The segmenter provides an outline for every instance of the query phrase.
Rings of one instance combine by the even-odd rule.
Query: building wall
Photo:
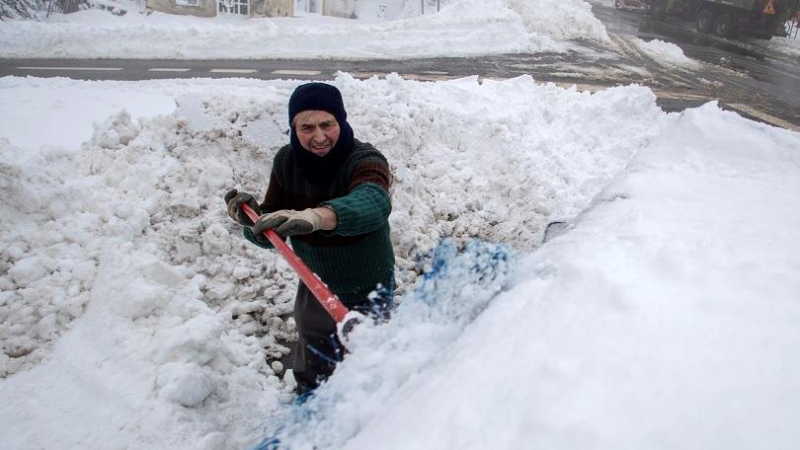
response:
[[[358,17],[363,18],[370,17],[381,18],[389,20],[393,20],[399,18],[403,10],[405,2],[404,0],[358,0]]]
[[[323,11],[323,15],[350,18],[383,18],[389,20],[398,19],[404,9],[405,0],[324,0]]]
[[[322,14],[322,8],[325,0],[295,0],[294,7],[294,11],[295,15],[303,15],[303,13]]]
[[[184,15],[189,15],[201,17],[212,17],[216,16],[217,0],[196,0],[198,6],[180,5],[175,3],[188,3],[194,0],[146,0],[146,8],[169,14]]]
[[[322,14],[326,16],[331,16],[349,18],[353,18],[357,17],[356,9],[357,7],[357,0],[324,0]]]
[[[251,0],[252,11],[254,16],[279,17],[290,17],[294,15],[294,0]]]
[[[215,17],[217,14],[217,0],[146,0],[146,5],[148,9],[169,14],[184,15],[189,15],[201,17]],[[294,11],[294,0],[250,0],[251,16],[281,17],[292,16]],[[184,5],[180,3],[196,2],[197,6]]]

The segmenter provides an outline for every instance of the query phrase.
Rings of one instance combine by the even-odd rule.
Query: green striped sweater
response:
[[[299,167],[290,144],[281,148],[275,156],[268,189],[264,202],[260,206],[263,213],[286,209],[300,210],[325,205],[337,213],[338,225],[333,231],[318,231],[308,235],[290,237],[290,243],[296,253],[346,304],[360,301],[380,283],[388,287],[393,280],[394,260],[388,220],[391,209],[389,193],[392,177],[387,161],[381,153],[369,144],[355,140],[354,148],[332,180],[318,180],[306,175]],[[250,241],[263,248],[272,248],[271,244],[256,241],[249,227],[244,227],[244,235]]]

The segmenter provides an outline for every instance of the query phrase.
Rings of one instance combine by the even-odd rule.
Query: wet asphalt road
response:
[[[609,32],[616,34],[615,40],[633,37],[647,41],[657,39],[673,43],[679,46],[687,56],[703,63],[702,67],[689,74],[655,68],[645,60],[642,65],[649,68],[658,75],[655,80],[644,83],[656,89],[665,87],[673,92],[684,92],[706,98],[719,100],[721,105],[757,119],[765,118],[758,116],[770,115],[786,122],[785,127],[800,130],[800,58],[778,53],[767,48],[768,41],[753,39],[743,41],[723,39],[697,32],[691,23],[671,18],[664,22],[656,21],[640,12],[615,10],[611,8],[594,7],[595,15],[603,21]],[[639,59],[626,52],[634,60]]]
[[[46,77],[61,76],[77,79],[132,80],[206,77],[212,78],[239,77],[266,79],[331,79],[341,70],[361,79],[395,72],[406,78],[424,80],[438,80],[477,75],[483,78],[503,79],[528,74],[538,81],[567,85],[576,84],[580,89],[595,90],[607,87],[635,83],[651,87],[658,97],[658,102],[665,110],[677,111],[713,100],[718,100],[721,106],[757,120],[800,131],[800,60],[767,50],[765,41],[730,41],[696,33],[690,24],[673,21],[655,22],[641,12],[594,6],[594,14],[605,24],[614,44],[605,47],[583,42],[570,53],[522,54],[465,58],[353,61],[299,60],[236,60],[214,61],[158,60],[0,60],[0,77],[9,75]],[[654,61],[634,45],[635,39],[658,39],[679,45],[687,56],[703,63],[697,69],[687,70]]]

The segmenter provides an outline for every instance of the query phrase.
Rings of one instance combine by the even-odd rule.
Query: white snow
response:
[[[359,413],[364,426],[347,430],[349,417],[341,418],[342,401],[371,391],[347,379],[349,366],[360,364],[363,355],[355,353],[321,395],[322,412],[313,429],[342,430],[354,438],[338,448],[415,448],[438,449],[525,448],[532,442],[550,449],[598,448],[602,449],[753,448],[792,449],[800,442],[797,420],[800,401],[800,363],[792,356],[800,341],[796,323],[800,314],[800,257],[800,210],[795,193],[800,189],[800,160],[796,134],[752,123],[709,104],[673,118],[655,141],[642,150],[566,233],[520,261],[516,280],[453,344],[440,349],[437,359],[379,406]],[[330,407],[323,401],[337,389],[336,403]],[[313,440],[301,431],[294,436],[300,443]],[[317,443],[339,436],[329,431]],[[372,367],[381,367],[384,361],[371,361]],[[362,404],[343,402],[354,409]]]
[[[365,59],[458,56],[567,50],[566,41],[579,39],[608,44],[608,37],[602,24],[591,14],[589,5],[581,0],[537,0],[535,7],[527,0],[443,0],[440,13],[389,21],[379,21],[367,18],[358,21],[313,15],[302,18],[263,18],[243,20],[235,17],[202,18],[154,13],[148,16],[132,13],[119,17],[100,10],[89,10],[67,15],[57,15],[45,22],[7,21],[0,28],[0,47],[7,58],[152,58],[175,59],[248,59],[281,58],[317,59],[326,58]]]
[[[655,39],[648,41],[644,41],[638,38],[631,39],[637,47],[652,59],[663,64],[669,64],[688,69],[700,69],[700,63],[685,56],[681,48],[675,44]]]
[[[795,57],[800,56],[800,41],[796,34],[791,37],[775,37],[769,41],[768,46],[770,49]],[[798,25],[795,25],[795,30],[797,29]]]
[[[579,48],[586,42],[610,49],[615,48],[604,27],[591,11],[591,4],[614,6],[611,0],[441,0],[441,11],[435,14],[431,8],[421,17],[417,0],[407,0],[404,14],[394,20],[387,20],[369,12],[375,10],[375,5],[364,5],[363,16],[355,20],[298,12],[294,18],[245,18],[229,15],[207,18],[171,15],[155,12],[145,15],[140,5],[120,0],[112,3],[116,9],[127,9],[127,14],[120,16],[102,10],[92,9],[66,15],[54,14],[42,21],[6,20],[0,28],[0,44],[5,58],[65,58],[248,59],[288,58],[293,59],[362,59],[448,57],[517,53],[562,52]],[[792,56],[797,56],[800,39],[774,38],[770,41],[753,40],[753,44]],[[686,57],[663,47],[651,51],[682,60]]]
[[[72,88],[63,90],[52,89],[53,82],[44,80],[30,80],[16,84],[13,79],[7,79],[0,94],[0,121],[3,132],[2,136],[10,140],[13,145],[35,149],[41,146],[55,146],[77,150],[83,142],[91,138],[93,122],[103,121],[123,109],[135,117],[149,117],[171,112],[174,108],[175,102],[172,96],[148,92],[140,87],[128,89],[124,86],[116,86],[110,89],[87,83],[80,86],[67,82]],[[42,87],[48,89],[47,96],[42,95]]]
[[[680,114],[664,114],[647,87],[627,86],[591,93],[538,84],[528,76],[502,81],[463,79],[425,84],[396,76],[359,80],[343,72],[333,82],[342,92],[356,136],[377,146],[389,158],[394,173],[392,235],[398,259],[401,306],[387,325],[364,324],[350,336],[350,353],[327,384],[303,407],[292,406],[292,379],[282,362],[295,331],[291,311],[296,278],[281,257],[246,243],[224,212],[222,196],[231,186],[263,196],[273,153],[287,141],[286,103],[298,80],[203,79],[125,82],[6,77],[0,80],[0,399],[0,448],[228,449],[253,447],[265,436],[278,436],[287,448],[464,448],[735,449],[799,447],[800,311],[800,134],[748,121],[711,103]],[[486,15],[475,13],[474,2],[453,3],[440,15],[341,29],[268,20],[213,20],[129,17],[102,30],[90,11],[44,25],[4,22],[0,34],[4,49],[41,56],[40,38],[64,56],[78,53],[79,43],[59,44],[82,26],[101,53],[209,55],[206,40],[224,33],[298,32],[298,43],[318,30],[324,43],[360,58],[349,43],[359,33],[379,40],[382,32],[406,36],[407,55],[429,56],[425,29],[461,37],[455,51],[493,53],[508,30],[525,34],[510,45],[530,49],[571,48],[573,38],[606,39],[591,23],[577,37],[566,23],[591,13],[582,1],[548,3],[552,8],[534,11],[526,1],[486,2]],[[671,45],[639,42],[655,58],[678,67],[683,60]],[[540,246],[545,225],[556,219],[570,222],[563,234]],[[434,277],[429,253],[437,247],[446,264]],[[174,45],[182,33],[195,36],[199,46]],[[156,37],[122,45],[134,33]],[[323,54],[289,47],[299,58]],[[244,38],[243,55],[254,51]]]

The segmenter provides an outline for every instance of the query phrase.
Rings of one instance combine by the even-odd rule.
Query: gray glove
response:
[[[230,217],[238,223],[245,226],[252,226],[253,222],[244,212],[241,207],[242,204],[246,204],[252,208],[256,213],[260,215],[260,208],[258,204],[255,200],[252,195],[232,189],[225,194],[224,199],[226,203],[227,213]]]
[[[299,211],[293,210],[281,210],[263,215],[256,221],[252,228],[253,233],[257,240],[262,241],[267,240],[262,234],[269,229],[274,229],[276,233],[282,237],[309,234],[320,229],[322,222],[322,217],[311,208]]]

